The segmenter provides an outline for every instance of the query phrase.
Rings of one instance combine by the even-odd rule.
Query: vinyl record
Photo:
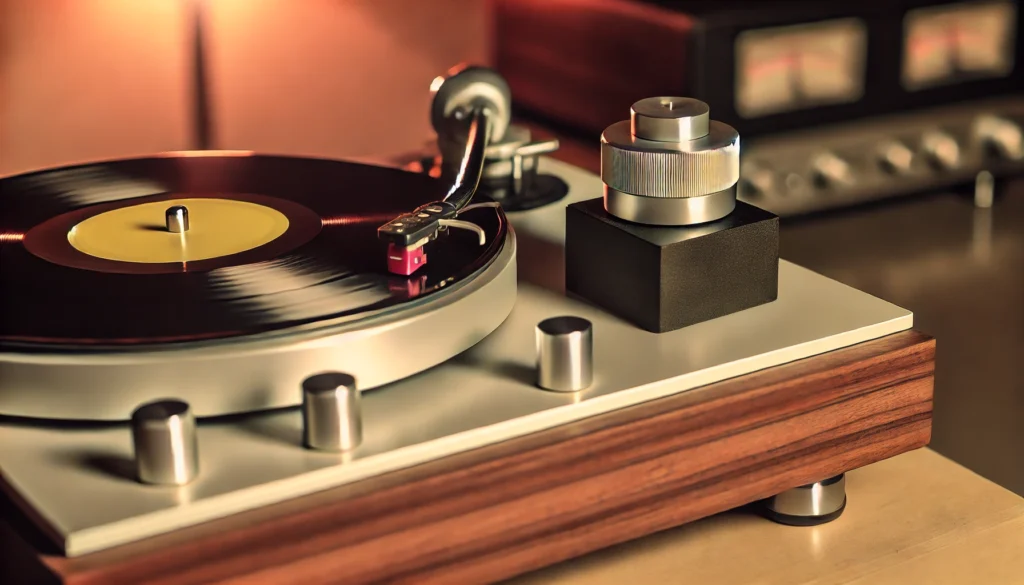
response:
[[[324,320],[351,317],[409,305],[472,276],[486,266],[502,247],[507,228],[503,214],[496,208],[476,208],[459,216],[482,227],[487,235],[483,246],[472,232],[450,230],[427,246],[428,264],[409,277],[390,275],[386,267],[386,244],[377,238],[377,227],[396,216],[443,197],[444,185],[429,177],[400,170],[339,161],[220,153],[184,153],[49,170],[0,180],[0,348],[57,347],[81,348],[174,343],[236,337],[287,329]],[[180,204],[189,209],[190,229],[183,234],[169,233],[162,221],[165,209]]]

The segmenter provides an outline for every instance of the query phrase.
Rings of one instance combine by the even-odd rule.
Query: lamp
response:
[[[193,93],[192,97],[194,121],[194,149],[199,150],[209,150],[211,146],[211,130],[210,107],[207,83],[207,69],[204,38],[205,0],[189,0],[189,18],[192,30],[192,61]]]

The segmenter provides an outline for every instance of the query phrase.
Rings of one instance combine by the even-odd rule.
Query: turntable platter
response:
[[[396,169],[331,160],[205,152],[114,161],[38,172],[0,180],[0,415],[97,420],[124,419],[143,401],[171,395],[188,401],[200,417],[296,405],[302,378],[318,370],[341,369],[355,375],[363,389],[380,386],[429,368],[472,346],[496,328],[510,312],[515,298],[515,244],[502,210],[496,207],[469,208],[460,217],[482,228],[484,236],[462,230],[446,230],[424,247],[431,260],[407,277],[388,273],[387,244],[377,237],[378,226],[444,196],[444,187],[437,179]]]
[[[477,245],[474,235],[456,230],[434,244],[430,263],[410,277],[396,277],[386,271],[386,250],[375,234],[381,223],[443,196],[442,184],[432,178],[395,169],[336,161],[264,156],[168,156],[103,163],[36,173],[0,181],[0,233],[24,235],[0,247],[0,347],[13,343],[73,346],[134,345],[243,336],[396,307],[467,279],[489,263],[501,248],[507,228],[502,214],[492,207],[468,212],[487,234],[485,246]],[[164,228],[164,213],[174,206],[188,208],[190,229],[176,234]]]

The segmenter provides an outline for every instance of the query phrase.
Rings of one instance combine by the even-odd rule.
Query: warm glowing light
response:
[[[338,226],[355,225],[371,223],[382,224],[387,222],[393,219],[399,215],[398,213],[386,214],[379,214],[373,214],[342,216],[322,218],[322,226]]]
[[[248,150],[197,150],[195,151],[174,151],[159,153],[156,157],[173,158],[180,158],[184,157],[188,158],[207,157],[244,157],[253,156],[256,152]]]
[[[17,233],[4,233],[0,232],[0,243],[13,242],[19,242],[23,240],[25,234]]]
[[[437,92],[443,84],[446,79],[442,76],[436,76],[432,81],[430,85],[430,92]]]

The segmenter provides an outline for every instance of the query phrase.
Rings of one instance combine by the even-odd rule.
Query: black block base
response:
[[[739,201],[733,213],[718,221],[688,227],[657,227],[625,222],[604,211],[602,198],[575,203],[567,207],[565,251],[567,292],[586,300],[648,331],[666,332],[773,301],[777,298],[778,274],[778,216]]]

